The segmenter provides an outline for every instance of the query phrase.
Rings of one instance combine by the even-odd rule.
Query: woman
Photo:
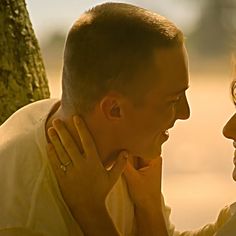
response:
[[[51,143],[48,144],[48,156],[60,187],[62,195],[72,214],[81,227],[83,228],[83,224],[91,224],[95,229],[96,236],[96,227],[103,227],[104,235],[120,235],[116,223],[113,223],[107,212],[91,209],[93,210],[81,215],[80,209],[85,205],[89,210],[89,201],[105,202],[109,194],[112,190],[122,173],[124,174],[130,197],[135,206],[147,202],[153,203],[161,194],[161,157],[148,163],[135,159],[125,150],[118,154],[118,160],[112,167],[108,167],[110,171],[106,170],[101,163],[93,140],[89,133],[85,124],[79,117],[75,117],[74,124],[81,139],[82,147],[79,149],[66,129],[63,123],[59,120],[55,120],[52,127],[48,129],[48,137]],[[136,220],[137,235],[161,235],[190,236],[236,236],[236,203],[223,209],[220,214],[216,223],[207,225],[198,231],[181,233],[174,231],[174,227],[170,223],[168,218],[170,211],[167,207],[165,207],[163,202],[162,210],[166,213],[164,220],[156,215],[153,217],[143,212],[142,219],[149,223],[144,226]],[[223,130],[224,137],[234,140],[233,144],[236,149],[236,112],[227,123]],[[236,81],[234,81],[231,86],[232,95],[234,103],[236,104]],[[233,177],[236,182],[236,150],[234,160],[235,168],[233,173]],[[153,204],[147,205],[147,203],[144,208],[155,206]],[[91,179],[83,177],[92,175]],[[81,192],[86,193],[82,198]],[[167,224],[168,234],[165,230]],[[94,214],[94,219],[90,215]],[[150,232],[150,227],[154,229]]]
[[[233,141],[233,145],[235,149],[236,147],[236,113],[235,113],[226,124],[223,130],[223,133],[226,138],[234,140]],[[235,79],[232,83],[231,88],[231,92],[233,101],[236,106],[236,81]],[[236,182],[236,168],[235,168],[233,172],[233,178]],[[234,154],[234,165],[236,166],[236,151]]]

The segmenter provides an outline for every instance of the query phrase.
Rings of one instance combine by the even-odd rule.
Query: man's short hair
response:
[[[74,24],[70,30],[67,37],[64,54],[64,61],[62,83],[62,107],[65,109],[75,108],[80,113],[85,113],[91,110],[94,106],[108,91],[113,90],[117,91],[125,95],[130,96],[135,95],[135,87],[139,84],[146,84],[145,77],[143,81],[137,81],[137,74],[147,66],[155,49],[175,47],[183,44],[183,34],[174,24],[165,18],[153,12],[133,5],[122,3],[104,3],[93,8],[85,12]]]

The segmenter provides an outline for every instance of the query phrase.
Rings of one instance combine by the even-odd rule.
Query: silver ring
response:
[[[73,161],[69,161],[65,163],[60,165],[60,167],[65,173],[67,170],[67,166],[69,166],[72,162]]]

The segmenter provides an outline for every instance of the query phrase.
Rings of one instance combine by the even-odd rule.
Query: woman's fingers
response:
[[[138,172],[129,161],[127,161],[126,168],[124,169],[124,173],[126,180],[127,178],[128,183],[131,183],[136,182],[139,177],[139,173]]]
[[[71,162],[71,160],[68,156],[68,155],[63,146],[61,143],[61,142],[57,134],[56,130],[52,127],[51,126],[48,130],[48,132],[49,138],[54,147],[58,157],[59,157],[59,159],[60,163],[65,165],[70,162]]]
[[[74,116],[73,118],[74,124],[80,137],[81,141],[86,157],[95,157],[92,159],[96,159],[98,158],[97,149],[93,139],[86,125],[83,120],[79,117],[78,116]]]
[[[111,170],[107,172],[102,164],[92,137],[86,125],[83,120],[78,117],[74,117],[74,124],[77,130],[81,140],[82,146],[84,150],[87,162],[81,162],[84,158],[80,152],[75,142],[63,123],[63,122],[58,119],[53,121],[53,126],[48,129],[49,138],[55,149],[53,154],[54,160],[56,156],[61,163],[57,164],[63,171],[63,166],[66,169],[68,163],[74,164],[76,166],[82,167],[83,170],[89,169],[99,173],[105,177],[103,178],[109,178],[109,185],[113,186],[124,170],[129,156],[127,151],[122,151],[119,155]],[[53,165],[56,165],[55,161]]]
[[[62,172],[60,167],[61,165],[60,160],[59,162],[58,157],[55,150],[53,145],[50,143],[48,143],[46,147],[47,152],[49,160],[51,164],[51,166],[53,170],[56,175],[57,178],[59,178],[63,177],[63,172]]]
[[[58,119],[52,121],[53,126],[56,130],[62,144],[65,150],[69,155],[69,160],[67,156],[67,162],[71,160],[75,163],[80,158],[84,158],[80,152],[75,142],[70,134],[62,121]]]
[[[119,155],[111,170],[108,173],[110,178],[110,182],[111,186],[113,186],[123,172],[126,166],[128,160],[128,156],[129,158],[128,152],[124,151],[122,151]]]

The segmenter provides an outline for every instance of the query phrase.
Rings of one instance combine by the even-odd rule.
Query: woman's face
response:
[[[226,124],[223,129],[223,134],[226,138],[234,140],[233,141],[233,145],[235,149],[234,154],[234,158],[233,162],[235,166],[235,167],[233,171],[233,178],[236,182],[236,112],[229,120]],[[235,92],[233,88],[232,91],[233,99],[235,102]],[[236,82],[236,81],[235,81],[232,86],[235,88]]]

